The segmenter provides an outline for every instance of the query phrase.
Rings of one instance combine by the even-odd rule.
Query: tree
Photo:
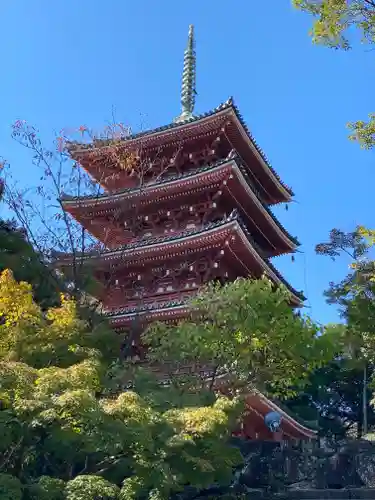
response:
[[[57,276],[53,276],[40,257],[27,240],[25,234],[17,226],[14,221],[6,221],[0,220],[0,271],[11,268],[15,275],[16,279],[26,281],[32,284],[35,300],[44,307],[51,306],[58,303],[59,291],[63,288]]]
[[[119,499],[144,498],[169,498],[189,484],[197,489],[214,484],[229,484],[233,469],[241,460],[240,452],[228,444],[231,431],[239,416],[241,405],[239,398],[215,397],[210,404],[183,407],[173,399],[174,394],[169,387],[161,388],[166,403],[162,409],[132,390],[107,395],[105,385],[108,362],[115,359],[106,346],[111,338],[116,345],[117,334],[109,329],[106,338],[91,331],[77,313],[75,302],[68,297],[63,297],[61,306],[49,310],[45,315],[33,300],[30,284],[16,282],[10,271],[5,271],[0,277],[0,430],[2,437],[0,448],[0,493],[7,488],[12,492],[12,498],[39,498],[82,500],[97,498]]]
[[[231,388],[256,387],[280,397],[285,397],[304,384],[310,371],[332,355],[333,346],[327,336],[317,334],[320,330],[309,318],[296,315],[290,306],[290,295],[284,287],[276,287],[266,278],[258,280],[239,279],[222,287],[214,285],[210,285],[204,289],[193,303],[195,313],[192,318],[177,325],[161,323],[152,325],[143,337],[145,343],[150,347],[149,356],[150,361],[168,367],[168,377],[175,384],[190,384],[195,387],[199,384],[202,389],[207,386],[208,378],[210,389],[214,388],[218,377],[226,377]],[[180,378],[181,370],[187,366],[193,367],[192,374],[188,377]]]
[[[12,127],[12,138],[32,154],[31,165],[35,172],[35,185],[23,187],[19,180],[13,178],[12,166],[3,159],[2,170],[4,181],[4,199],[16,221],[37,253],[45,263],[52,264],[56,252],[69,253],[73,255],[73,263],[70,274],[65,281],[70,285],[70,293],[75,294],[77,299],[83,289],[89,290],[94,284],[88,273],[84,272],[79,254],[98,246],[97,240],[63,210],[62,200],[65,194],[80,197],[86,195],[97,196],[103,191],[76,163],[71,160],[66,149],[68,134],[64,131],[60,132],[51,148],[45,147],[36,128],[19,119]],[[85,127],[80,127],[77,132],[82,136],[91,132]]]
[[[374,19],[375,7],[375,2],[372,0],[293,0],[294,5],[298,8],[308,12],[317,18],[315,22],[311,33],[313,37],[314,42],[324,44],[330,47],[347,50],[351,48],[351,44],[348,33],[349,29],[353,27],[359,30],[362,37],[362,41],[366,41],[372,44],[375,42],[375,23]]]
[[[311,31],[311,35],[314,43],[325,45],[332,48],[339,49],[348,50],[352,47],[351,36],[353,28],[359,32],[362,41],[371,44],[375,43],[375,0],[292,0],[294,5],[301,10],[310,13],[316,18]],[[350,139],[356,141],[365,149],[372,149],[375,145],[375,114],[371,113],[367,122],[362,120],[351,123],[348,126],[351,131]]]
[[[107,295],[107,291],[116,284],[115,267],[99,278],[83,257],[101,251],[110,246],[111,231],[107,232],[102,241],[98,241],[93,234],[80,224],[64,210],[63,200],[67,198],[79,198],[89,196],[95,201],[104,191],[103,186],[113,187],[113,180],[124,172],[134,181],[139,193],[135,207],[133,198],[113,214],[102,218],[102,224],[118,226],[123,230],[124,212],[127,218],[128,229],[136,238],[144,233],[147,225],[141,213],[141,200],[144,187],[151,178],[155,181],[164,174],[167,169],[173,168],[170,161],[160,157],[163,148],[155,148],[151,154],[140,145],[136,150],[124,151],[120,146],[130,133],[130,128],[114,121],[98,134],[83,125],[76,130],[60,132],[51,147],[46,147],[37,129],[24,121],[19,120],[14,123],[12,130],[12,138],[22,147],[31,153],[31,167],[35,174],[35,185],[22,188],[20,181],[13,178],[11,165],[4,160],[2,164],[2,172],[5,180],[4,189],[4,199],[34,251],[49,272],[49,281],[56,282],[57,277],[54,269],[60,268],[57,264],[62,255],[71,255],[71,265],[65,266],[58,276],[59,285],[76,299],[86,304],[85,315],[93,322],[101,305],[101,299]],[[102,146],[106,146],[108,157],[104,168],[94,180],[73,160],[70,153],[76,146],[81,147],[92,147],[92,151],[97,153]],[[121,348],[124,356],[129,355],[133,341],[139,337],[139,317],[135,313],[131,328],[131,334]],[[141,283],[136,280],[133,285],[137,309],[142,309],[144,298],[144,289]],[[17,275],[17,278],[31,282],[31,276]],[[79,142],[73,140],[78,133]],[[50,301],[47,306],[53,305]]]
[[[352,359],[358,357],[363,367],[363,427],[365,433],[367,429],[366,417],[367,413],[367,367],[369,359],[374,357],[374,344],[375,338],[373,328],[375,315],[374,302],[374,282],[375,262],[370,259],[363,259],[369,249],[374,243],[374,231],[359,226],[354,232],[348,233],[333,229],[328,243],[317,246],[317,252],[334,258],[344,253],[348,254],[352,260],[351,266],[353,271],[347,275],[345,279],[337,284],[331,283],[326,295],[329,302],[340,305],[342,317],[347,321],[348,345]],[[375,44],[375,0],[293,0],[293,4],[298,8],[311,14],[316,18],[311,33],[314,42],[333,48],[348,50],[352,47],[351,35],[353,28],[360,33],[362,41],[371,44]],[[372,149],[375,145],[375,114],[371,113],[368,121],[357,121],[347,125],[351,131],[350,139],[358,142],[363,149]]]
[[[51,366],[67,367],[90,357],[105,356],[106,360],[111,359],[119,353],[120,340],[116,334],[107,327],[104,322],[98,324],[93,327],[79,317],[79,309],[74,301],[68,297],[62,296],[60,307],[51,308],[44,314],[39,306],[33,301],[31,285],[24,282],[16,282],[11,272],[7,270],[0,275],[0,317],[2,321],[0,325],[0,355],[3,360],[25,363],[36,368]]]
[[[32,284],[34,297],[36,301],[44,307],[52,306],[57,304],[59,299],[59,293],[62,289],[62,284],[56,275],[52,274],[43,261],[42,256],[38,254],[28,240],[25,232],[22,228],[18,227],[15,220],[4,220],[0,219],[0,271],[11,268],[17,280],[26,281]],[[0,181],[0,203],[4,192],[4,181]]]
[[[308,382],[301,393],[287,402],[287,406],[294,412],[306,421],[317,420],[320,428],[320,435],[325,437],[335,442],[350,435],[362,436],[363,414],[363,403],[362,399],[363,389],[363,370],[353,365],[350,359],[341,358],[331,361],[324,366],[314,371],[310,376]],[[366,397],[368,423],[369,427],[375,425],[375,413],[370,403],[371,391],[367,386],[367,399]],[[369,364],[368,376],[372,377],[374,370],[373,366]]]
[[[362,411],[363,419],[362,426],[363,432],[367,434],[368,401],[367,397],[368,387],[368,368],[375,360],[375,261],[371,259],[370,251],[374,244],[374,231],[358,226],[355,231],[347,233],[334,228],[330,233],[329,241],[315,246],[318,254],[328,256],[334,259],[343,256],[349,257],[351,271],[338,283],[330,283],[329,288],[325,293],[328,303],[338,305],[341,316],[345,322],[345,326],[341,327],[342,347],[342,356],[351,362],[351,366],[362,370],[363,375],[362,390]]]

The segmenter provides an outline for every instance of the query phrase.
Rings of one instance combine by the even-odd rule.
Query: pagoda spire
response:
[[[196,87],[195,89],[196,81],[196,58],[195,49],[194,30],[194,26],[190,24],[189,30],[187,46],[184,53],[184,62],[182,78],[181,97],[181,113],[175,120],[175,122],[181,122],[193,118],[193,112],[195,103]]]

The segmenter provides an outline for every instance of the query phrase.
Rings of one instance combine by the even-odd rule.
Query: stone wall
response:
[[[275,495],[275,500],[283,498],[286,500],[352,500],[375,500],[375,489],[369,488],[353,488],[351,489],[309,489],[297,491],[289,491],[283,494]]]
[[[335,449],[309,448],[301,446],[297,443],[283,446],[276,442],[249,441],[239,438],[233,438],[232,444],[239,447],[244,458],[244,464],[236,471],[234,479],[230,488],[212,488],[191,496],[187,495],[186,499],[218,499],[287,500],[375,500],[375,445],[371,442],[364,440],[354,440],[343,443]]]

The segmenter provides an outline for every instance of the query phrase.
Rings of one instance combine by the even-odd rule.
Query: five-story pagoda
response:
[[[63,207],[69,213],[106,247],[103,252],[82,255],[83,261],[89,263],[96,280],[102,284],[100,297],[104,311],[115,329],[127,329],[136,316],[144,322],[184,318],[189,312],[189,300],[205,282],[216,279],[224,282],[241,277],[259,277],[265,273],[275,284],[285,283],[291,292],[293,305],[301,305],[303,296],[287,283],[271,263],[271,258],[294,251],[298,243],[283,227],[271,212],[270,206],[291,200],[293,193],[280,179],[251,135],[231,98],[210,112],[197,116],[193,115],[195,100],[195,59],[193,27],[191,25],[185,53],[181,97],[182,111],[172,124],[118,140],[96,140],[89,144],[69,143],[69,153],[103,188],[105,193],[95,197],[63,198]],[[72,265],[72,256],[66,255],[59,260],[62,267]]]

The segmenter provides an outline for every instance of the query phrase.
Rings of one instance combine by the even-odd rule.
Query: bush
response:
[[[43,476],[39,478],[37,483],[33,484],[28,487],[28,492],[30,500],[64,500],[65,496],[64,493],[65,487],[65,483],[63,480],[47,476]]]
[[[74,479],[68,482],[66,486],[66,500],[118,500],[120,491],[118,487],[99,476],[92,476],[78,476]]]
[[[15,477],[8,474],[0,474],[0,500],[22,500],[23,488],[21,483],[18,478]]]

